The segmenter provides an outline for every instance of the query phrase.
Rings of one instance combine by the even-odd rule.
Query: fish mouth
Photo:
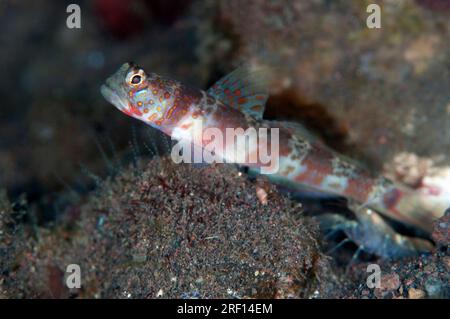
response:
[[[123,111],[127,110],[129,105],[127,100],[124,99],[119,95],[109,86],[107,84],[103,84],[101,87],[101,92],[105,99],[107,100],[115,106],[120,110]]]

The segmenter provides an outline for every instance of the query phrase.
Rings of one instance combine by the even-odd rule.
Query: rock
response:
[[[381,278],[381,287],[380,289],[387,291],[393,291],[398,290],[401,284],[399,276],[396,274],[394,273],[392,274],[383,275]]]
[[[419,289],[411,288],[408,291],[408,298],[411,299],[423,299],[425,296],[426,295],[424,291]]]
[[[401,282],[399,276],[395,273],[389,273],[391,274],[382,275],[381,280],[380,278],[381,287],[375,289],[375,296],[378,298],[392,298],[400,287],[401,286]]]
[[[280,195],[273,186],[269,187],[270,199],[264,204],[258,199],[253,183],[231,166],[223,165],[196,168],[189,165],[176,165],[168,158],[157,158],[138,168],[131,167],[112,180],[104,183],[96,192],[89,195],[78,219],[72,225],[56,224],[54,232],[38,228],[39,245],[31,241],[32,236],[14,239],[18,243],[27,243],[26,252],[20,255],[12,253],[10,260],[17,260],[18,266],[6,276],[1,288],[8,289],[13,296],[32,297],[48,297],[48,280],[40,274],[50,265],[65,270],[67,265],[75,262],[81,266],[83,287],[79,292],[79,297],[124,298],[182,298],[186,296],[208,298],[229,298],[227,288],[237,297],[281,298],[294,297],[308,297],[317,293],[322,297],[329,296],[326,289],[334,280],[328,260],[321,252],[318,240],[318,227],[312,220],[302,215],[299,205]],[[59,297],[66,298],[67,294],[56,285]],[[103,218],[102,227],[98,227],[98,218]],[[67,240],[60,240],[63,230]],[[72,232],[64,231],[70,228],[77,230]]]
[[[434,226],[432,236],[433,239],[441,250],[442,251],[447,251],[448,249],[449,242],[450,218],[450,214],[447,213],[442,217],[434,222]]]
[[[443,292],[445,288],[445,282],[444,284],[441,280],[432,277],[432,278],[427,279],[424,285],[426,291],[428,296],[431,298],[441,298],[443,294]]]

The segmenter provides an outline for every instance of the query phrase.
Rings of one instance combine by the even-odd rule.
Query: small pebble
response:
[[[392,274],[388,274],[381,277],[381,289],[385,291],[394,291],[398,289],[400,287],[401,283],[398,275],[394,273]]]
[[[443,288],[443,284],[440,280],[433,278],[429,278],[425,283],[425,289],[429,297],[430,296],[432,298],[439,298],[441,295]]]
[[[425,296],[426,295],[424,291],[420,290],[421,289],[410,288],[408,291],[408,298],[411,299],[423,299]]]
[[[263,205],[267,205],[268,201],[267,199],[268,195],[266,191],[262,188],[258,186],[256,188],[256,193],[259,200]]]

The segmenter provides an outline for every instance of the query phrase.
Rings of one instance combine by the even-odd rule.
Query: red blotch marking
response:
[[[171,98],[170,97],[170,93],[169,92],[165,92],[164,97],[167,99]]]
[[[279,151],[280,156],[284,156],[285,157],[289,156],[289,155],[292,151],[290,147],[285,144],[281,144],[280,142]]]
[[[436,186],[425,186],[424,191],[427,194],[433,196],[439,196],[442,192],[441,188]]]
[[[142,116],[142,112],[135,106],[131,104],[129,104],[129,109],[124,109],[123,112],[128,115],[130,116],[134,115],[133,114],[138,116]]]
[[[399,216],[402,220],[403,219],[408,216],[406,216],[402,215],[397,209],[397,205],[400,201],[404,194],[401,190],[395,188],[383,195],[383,202],[388,211],[395,215]]]
[[[240,96],[241,95],[241,91],[242,90],[239,89],[235,90],[234,94],[237,96]]]
[[[385,194],[383,198],[383,202],[387,209],[392,209],[397,205],[399,201],[402,197],[403,196],[403,192],[398,189],[395,188]]]
[[[282,131],[280,128],[279,135],[280,133],[279,140],[279,152],[280,156],[288,157],[291,154],[292,150],[289,146],[288,140],[291,138],[292,138],[292,134],[290,134],[285,130],[283,129]]]
[[[333,168],[332,170],[331,160],[333,157],[331,153],[321,148],[315,147],[311,149],[302,162],[302,165],[306,166],[306,170],[295,178],[296,181],[307,184],[313,186],[320,186],[326,176],[332,174]]]
[[[322,183],[326,175],[329,175],[324,171],[323,171],[318,167],[314,167],[310,165],[306,165],[306,171],[296,176],[295,179],[296,181],[312,186],[320,186]]]
[[[353,198],[362,203],[367,201],[372,190],[374,184],[372,180],[367,176],[360,176],[356,179],[352,178],[348,179],[348,185],[344,191],[344,195]]]
[[[138,107],[132,106],[131,110],[133,114],[140,116],[142,116],[142,112],[137,108]]]
[[[182,130],[183,129],[187,129],[186,130],[190,128],[193,124],[194,123],[188,123],[181,125]]]
[[[225,94],[230,95],[231,93],[232,92],[228,89],[226,89],[224,90]]]

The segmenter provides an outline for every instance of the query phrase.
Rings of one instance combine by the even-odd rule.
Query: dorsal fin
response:
[[[244,64],[215,83],[207,92],[208,93],[225,104],[230,106],[252,116],[257,119],[262,119],[268,94],[269,69],[262,67],[253,67],[248,64]]]

